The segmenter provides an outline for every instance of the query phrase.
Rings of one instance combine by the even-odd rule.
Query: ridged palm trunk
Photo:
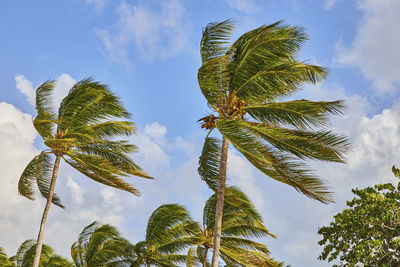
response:
[[[38,236],[36,246],[35,256],[33,264],[33,267],[38,267],[40,262],[40,257],[43,243],[44,235],[44,231],[45,225],[54,193],[55,186],[58,172],[59,165],[61,157],[57,155],[55,161],[53,169],[52,177],[49,190],[49,193],[46,205],[43,213]]]
[[[219,175],[218,186],[217,198],[215,218],[214,237],[213,252],[212,263],[212,267],[218,267],[219,256],[219,252],[221,236],[221,230],[223,210],[226,184],[226,172],[227,166],[228,148],[229,142],[224,136],[223,138],[221,150],[221,155]]]
[[[206,247],[204,253],[203,260],[202,265],[203,263],[203,267],[207,267],[207,261],[208,247]]]

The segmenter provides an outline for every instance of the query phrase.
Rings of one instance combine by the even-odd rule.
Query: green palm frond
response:
[[[19,247],[15,256],[15,260],[18,267],[28,267],[32,266],[35,253],[36,246],[36,242],[33,240],[27,240]],[[43,245],[40,260],[40,266],[47,267],[70,267],[74,266],[72,262],[60,256],[53,253],[53,249],[47,245]]]
[[[279,152],[274,150],[268,146],[256,135],[252,132],[241,126],[238,121],[220,119],[215,123],[218,129],[235,147],[240,152],[258,169],[268,176],[279,181],[290,185],[307,196],[320,201],[324,203],[332,201],[331,194],[323,182],[302,162],[290,155]]]
[[[190,222],[191,220],[189,213],[184,207],[178,204],[166,204],[161,206],[153,212],[149,219],[147,224],[146,235],[146,240],[151,240],[155,242],[161,241],[165,241],[165,235],[168,235],[169,230],[175,230],[174,235],[178,235],[178,237],[185,236],[187,233],[187,229],[183,227],[176,228],[176,226],[179,226],[183,223]]]
[[[220,161],[221,141],[215,138],[210,137],[206,137],[203,147],[201,155],[199,159],[199,165],[198,172],[203,180],[206,182],[210,189],[216,192],[218,183],[219,173]]]
[[[326,70],[321,67],[298,62],[285,62],[266,68],[253,73],[242,74],[243,76],[239,87],[234,92],[234,94],[249,104],[254,104],[265,103],[276,100],[278,98],[289,96],[300,89],[300,86],[305,83],[309,83],[314,84],[321,80],[326,74]],[[257,68],[260,62],[254,62]]]
[[[229,73],[226,68],[229,57],[227,56],[220,56],[212,59],[206,62],[199,68],[198,73],[198,79],[200,88],[209,105],[216,106],[218,105],[220,100],[226,96],[226,89],[229,83]]]
[[[222,225],[222,229],[221,236],[233,236],[249,238],[252,237],[258,238],[267,236],[276,237],[268,231],[264,224],[262,217],[248,198],[242,191],[235,187],[231,186],[231,187],[226,188]],[[207,201],[204,207],[203,216],[203,223],[208,229],[212,229],[215,222],[215,214],[216,194],[213,194]]]
[[[64,160],[70,165],[81,173],[95,181],[103,184],[109,186],[129,192],[135,195],[140,195],[139,191],[128,183],[124,182],[125,181],[117,176],[120,175],[126,175],[113,166],[109,166],[109,161],[101,157],[93,155],[89,155],[75,154],[71,156],[69,152],[66,156],[68,156],[71,158],[64,157]]]
[[[9,258],[2,247],[0,247],[0,266],[5,267],[15,267],[17,266],[14,259],[16,257],[11,257]]]
[[[54,109],[52,105],[52,98],[51,94],[55,87],[55,81],[47,81],[39,86],[36,90],[36,105],[37,115],[35,118],[33,123],[35,128],[38,132],[43,138],[50,138],[53,134],[54,128],[56,121],[56,115]]]
[[[228,44],[230,43],[230,40],[234,27],[233,21],[229,19],[222,22],[214,23],[210,23],[204,28],[200,45],[200,50],[202,62],[206,62],[212,59],[220,56],[226,54],[229,48]]]
[[[268,143],[272,145],[277,149],[281,151],[288,152],[302,159],[317,159],[323,161],[340,162],[344,162],[344,156],[348,149],[349,143],[345,137],[334,134],[330,131],[318,131],[292,130],[270,125],[245,121],[235,121],[234,123],[239,127],[243,128],[264,140]]]
[[[195,266],[196,263],[200,263],[200,261],[196,255],[195,246],[191,246],[188,251],[186,257],[186,262],[185,262],[187,267],[191,267]]]
[[[84,79],[73,86],[68,94],[61,103],[58,114],[59,125],[59,129],[64,132],[68,131],[72,131],[86,125],[96,124],[107,120],[119,118],[126,119],[130,117],[130,114],[122,106],[118,98],[112,93],[108,89],[106,85],[97,82],[93,82],[92,79]]]
[[[296,86],[304,82],[316,83],[325,73],[325,69],[317,66],[308,65],[301,62],[295,61],[294,57],[301,47],[304,42],[307,38],[302,28],[282,24],[282,22],[278,22],[267,26],[262,26],[243,35],[232,45],[231,49],[233,56],[229,66],[231,75],[230,92],[233,92],[243,99],[252,102],[256,101],[260,102],[274,99],[278,96],[283,96],[288,95],[297,90]]]
[[[53,165],[51,157],[47,152],[42,152],[31,161],[24,170],[19,180],[18,187],[18,192],[23,196],[29,199],[34,200],[35,182],[40,192],[43,197],[47,199],[48,197]],[[64,208],[58,196],[55,193],[52,200],[52,203],[62,208]]]
[[[146,237],[144,241],[138,242],[135,246],[135,252],[136,258],[134,266],[151,263],[157,266],[175,266],[179,263],[185,263],[187,259],[190,262],[186,255],[180,254],[184,250],[194,244],[195,239],[193,239],[194,233],[199,232],[199,225],[192,220],[188,212],[183,206],[176,204],[165,204],[156,209],[149,218],[146,231]]]
[[[249,115],[256,120],[273,125],[292,126],[301,129],[326,126],[329,113],[330,114],[340,114],[344,107],[343,101],[337,101],[327,102],[319,101],[317,102],[305,100],[295,100],[296,101],[266,103],[259,105],[250,105],[245,108]]]
[[[114,227],[110,225],[101,225],[96,222],[94,222],[83,229],[79,236],[77,241],[71,246],[71,255],[76,266],[80,267],[111,266],[126,266],[134,261],[134,246],[121,236],[118,230]]]

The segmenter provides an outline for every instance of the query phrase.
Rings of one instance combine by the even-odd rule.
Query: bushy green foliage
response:
[[[364,266],[388,266],[392,267],[400,265],[400,182],[395,186],[390,183],[380,184],[362,189],[353,189],[352,192],[357,196],[350,201],[347,201],[348,208],[344,209],[341,213],[335,215],[334,220],[329,226],[321,227],[318,231],[324,238],[318,242],[325,247],[319,258],[319,259],[328,261],[339,260],[341,265],[333,265],[336,266],[354,266],[357,264],[364,264]],[[393,166],[393,171],[398,178],[400,171]]]

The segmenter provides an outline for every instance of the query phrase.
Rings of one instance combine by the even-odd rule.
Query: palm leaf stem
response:
[[[56,155],[56,157],[53,169],[52,177],[50,185],[49,192],[45,208],[43,213],[38,236],[36,246],[34,262],[33,263],[33,267],[38,267],[39,265],[40,260],[40,256],[42,248],[44,236],[44,230],[50,207],[53,198],[56,181],[61,157],[60,155]]]

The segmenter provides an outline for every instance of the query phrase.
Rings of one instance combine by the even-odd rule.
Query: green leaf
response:
[[[323,182],[316,176],[301,162],[289,155],[275,151],[265,144],[263,140],[252,132],[242,127],[238,121],[223,119],[218,119],[215,124],[219,130],[252,164],[269,177],[289,185],[309,197],[324,203],[332,201],[331,194],[327,189]]]
[[[201,177],[213,191],[216,192],[218,185],[220,162],[221,141],[215,138],[207,137],[204,142],[202,153],[199,159],[199,166],[198,171]]]
[[[34,200],[34,187],[36,183],[41,194],[47,200],[49,193],[50,184],[52,177],[52,170],[53,164],[50,156],[47,152],[43,152],[35,157],[27,166],[23,172],[19,180],[18,187],[18,193],[29,199]],[[55,193],[53,196],[52,203],[62,208],[64,208],[58,196]]]
[[[245,109],[251,117],[257,120],[273,125],[291,126],[302,129],[325,126],[329,114],[341,114],[341,110],[344,108],[343,101],[324,102],[320,101],[317,102],[305,100],[296,100],[285,102],[269,103],[258,105],[251,105],[246,107]]]

